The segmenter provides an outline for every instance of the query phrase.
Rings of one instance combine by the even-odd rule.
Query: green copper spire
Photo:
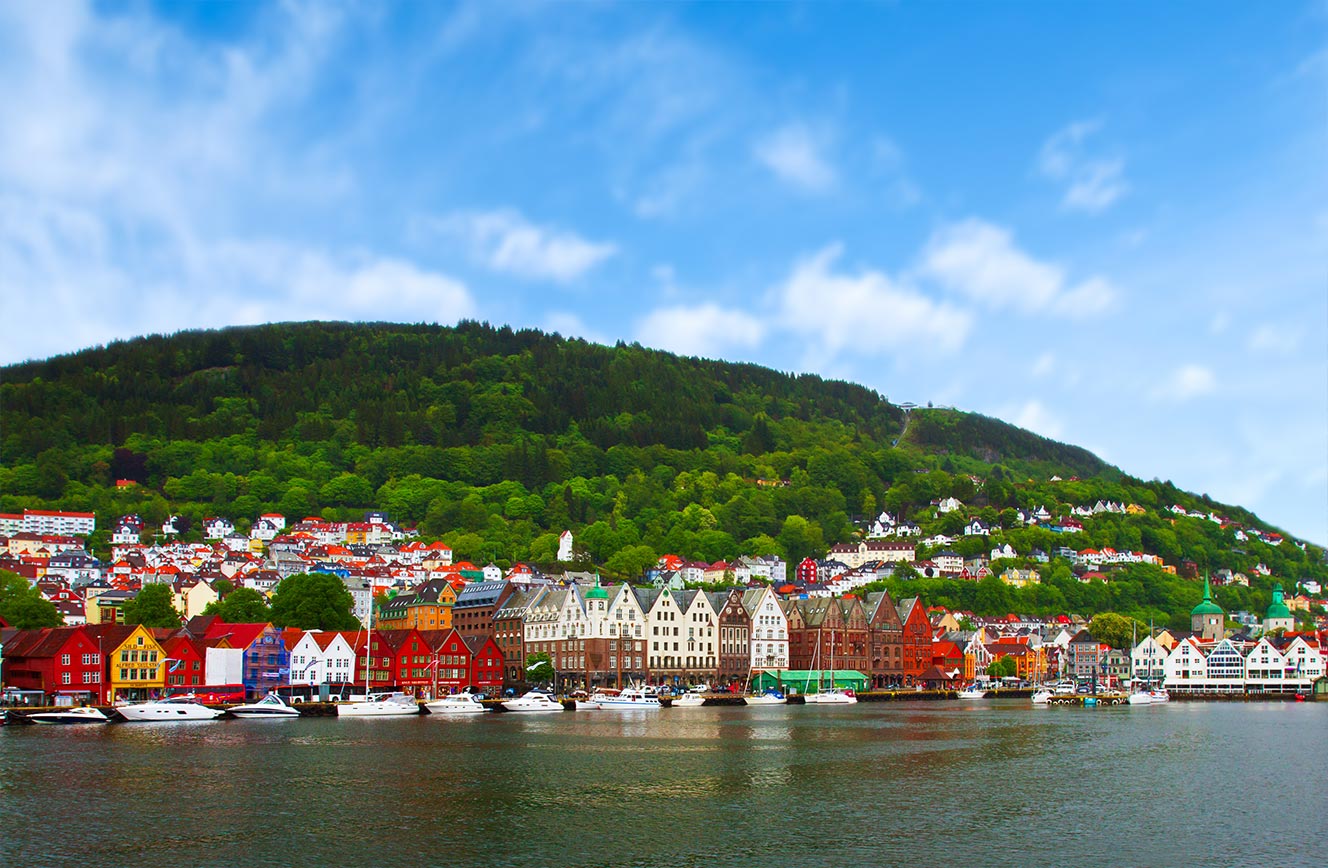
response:
[[[1220,615],[1224,614],[1223,610],[1212,601],[1211,590],[1208,577],[1205,575],[1203,600],[1191,612],[1192,616],[1197,615]]]

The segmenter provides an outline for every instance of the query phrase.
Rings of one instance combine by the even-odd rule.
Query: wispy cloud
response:
[[[790,124],[775,131],[755,144],[754,153],[758,161],[785,183],[808,193],[825,193],[834,188],[837,182],[837,172],[824,153],[827,145],[824,136],[816,134],[804,124]]]
[[[1118,295],[1114,287],[1106,278],[1094,276],[1073,284],[1068,284],[1064,269],[1057,265],[1039,260],[1017,247],[1010,230],[979,219],[968,219],[942,228],[933,234],[922,254],[918,269],[920,275],[994,310],[1013,309],[1029,312],[1047,311],[1071,317],[1091,316],[1109,309]]]
[[[1152,396],[1155,401],[1184,401],[1211,394],[1216,391],[1217,385],[1216,377],[1210,368],[1190,362],[1181,366],[1162,379],[1153,390]]]
[[[1125,162],[1123,158],[1098,156],[1090,153],[1084,142],[1103,127],[1099,119],[1072,123],[1054,134],[1043,145],[1038,156],[1038,165],[1043,176],[1066,185],[1062,204],[1067,209],[1095,213],[1102,211],[1109,207],[1128,191],[1129,186],[1124,177]]]
[[[761,342],[767,331],[767,326],[751,314],[711,303],[692,306],[683,305],[661,308],[650,313],[639,322],[635,330],[638,339],[645,344],[685,355],[717,358],[732,357],[734,351],[753,348]]]
[[[426,223],[430,228],[464,242],[473,257],[487,268],[527,279],[548,280],[565,283],[576,280],[614,254],[617,248],[613,243],[589,241],[572,232],[531,222],[515,210],[504,209],[482,212],[459,212]]]
[[[1064,426],[1060,419],[1053,414],[1038,400],[1029,400],[1018,406],[1006,408],[1004,412],[998,414],[1015,425],[1053,439],[1058,439],[1063,435]]]
[[[788,278],[776,290],[783,327],[813,341],[811,345],[834,355],[842,352],[868,356],[910,348],[950,354],[963,347],[974,322],[969,312],[935,300],[877,270],[864,269],[857,272],[837,271],[833,268],[843,252],[842,244],[833,244],[797,262]],[[868,330],[834,327],[835,323],[867,325]]]

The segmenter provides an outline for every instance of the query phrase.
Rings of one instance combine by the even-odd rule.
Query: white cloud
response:
[[[1183,401],[1214,393],[1217,385],[1216,377],[1210,369],[1201,365],[1190,363],[1181,366],[1160,382],[1151,393],[1155,401]]]
[[[1048,352],[1041,355],[1036,361],[1032,367],[1031,372],[1034,377],[1044,377],[1050,374],[1055,370],[1056,362],[1054,354]]]
[[[1031,313],[1045,310],[1072,317],[1095,315],[1110,308],[1118,292],[1105,278],[1095,276],[1069,286],[1061,266],[1037,260],[1016,246],[1008,229],[977,219],[969,219],[942,228],[933,234],[923,252],[918,269],[919,274],[995,310],[1012,308]]]
[[[543,330],[550,332],[557,332],[566,337],[578,337],[593,343],[611,345],[614,341],[600,332],[589,327],[580,316],[574,313],[565,311],[555,311],[546,315],[542,326]]]
[[[806,127],[800,124],[791,124],[776,131],[757,143],[754,150],[756,159],[783,181],[805,192],[814,193],[826,193],[837,184],[837,173],[823,154],[826,143]]]
[[[1231,323],[1231,316],[1229,312],[1225,311],[1217,311],[1210,322],[1209,330],[1212,335],[1221,335],[1228,329]]]
[[[1255,328],[1249,337],[1248,344],[1251,351],[1284,355],[1292,355],[1299,347],[1303,332],[1298,328],[1281,327],[1270,324],[1262,324]]]
[[[777,293],[783,325],[803,335],[831,354],[848,351],[867,356],[914,346],[940,353],[951,353],[962,347],[972,328],[972,316],[966,311],[936,301],[878,271],[864,270],[854,274],[832,270],[842,251],[842,245],[834,244],[798,262]]]
[[[762,341],[766,333],[766,326],[752,315],[738,310],[723,308],[713,303],[692,306],[676,306],[656,309],[640,321],[636,328],[637,339],[644,344],[684,355],[715,358],[731,356],[731,350],[753,348]]]
[[[1012,424],[1052,439],[1059,439],[1062,435],[1064,429],[1061,420],[1052,414],[1038,400],[1030,400],[1017,407],[1013,408],[1002,414],[1006,416]]]
[[[1066,184],[1066,188],[1062,204],[1067,209],[1095,213],[1106,209],[1128,191],[1129,186],[1124,177],[1125,160],[1116,156],[1107,158],[1090,155],[1084,141],[1102,128],[1101,121],[1094,120],[1073,123],[1055,133],[1044,143],[1039,154],[1038,167],[1046,178]]]
[[[432,228],[460,240],[468,246],[472,255],[490,269],[528,279],[546,279],[564,283],[576,280],[614,254],[617,247],[610,243],[589,241],[571,232],[532,223],[517,211],[502,209],[483,212],[459,212],[431,222]]]

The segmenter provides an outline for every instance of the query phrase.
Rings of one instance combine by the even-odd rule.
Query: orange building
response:
[[[383,630],[450,630],[452,626],[452,608],[456,600],[457,592],[450,581],[441,578],[430,580],[416,587],[412,592],[398,595],[383,606],[378,617],[377,624]]]

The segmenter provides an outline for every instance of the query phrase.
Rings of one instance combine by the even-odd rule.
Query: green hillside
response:
[[[1248,570],[1263,562],[1284,580],[1319,574],[1321,553],[1313,547],[1232,545],[1230,531],[1191,517],[1177,522],[1164,510],[1175,503],[1263,528],[1254,515],[1177,490],[1170,483],[1133,480],[1085,450],[1058,443],[987,417],[945,409],[904,410],[863,386],[747,365],[684,358],[634,345],[606,346],[470,322],[451,328],[424,325],[299,323],[147,337],[1,370],[0,512],[40,507],[97,510],[103,535],[117,515],[136,512],[152,527],[171,514],[230,516],[242,531],[261,512],[349,518],[375,507],[448,542],[471,560],[552,560],[558,531],[573,528],[586,557],[621,575],[633,575],[665,551],[709,560],[774,552],[794,561],[856,536],[855,522],[885,509],[939,529],[931,503],[952,495],[1029,548],[1063,543],[1044,529],[1009,526],[1013,508],[1046,505],[1050,510],[1108,499],[1145,506],[1147,514],[1093,523],[1077,543],[1154,551],[1172,564],[1190,558],[1203,570]],[[117,478],[139,483],[117,489]]]

